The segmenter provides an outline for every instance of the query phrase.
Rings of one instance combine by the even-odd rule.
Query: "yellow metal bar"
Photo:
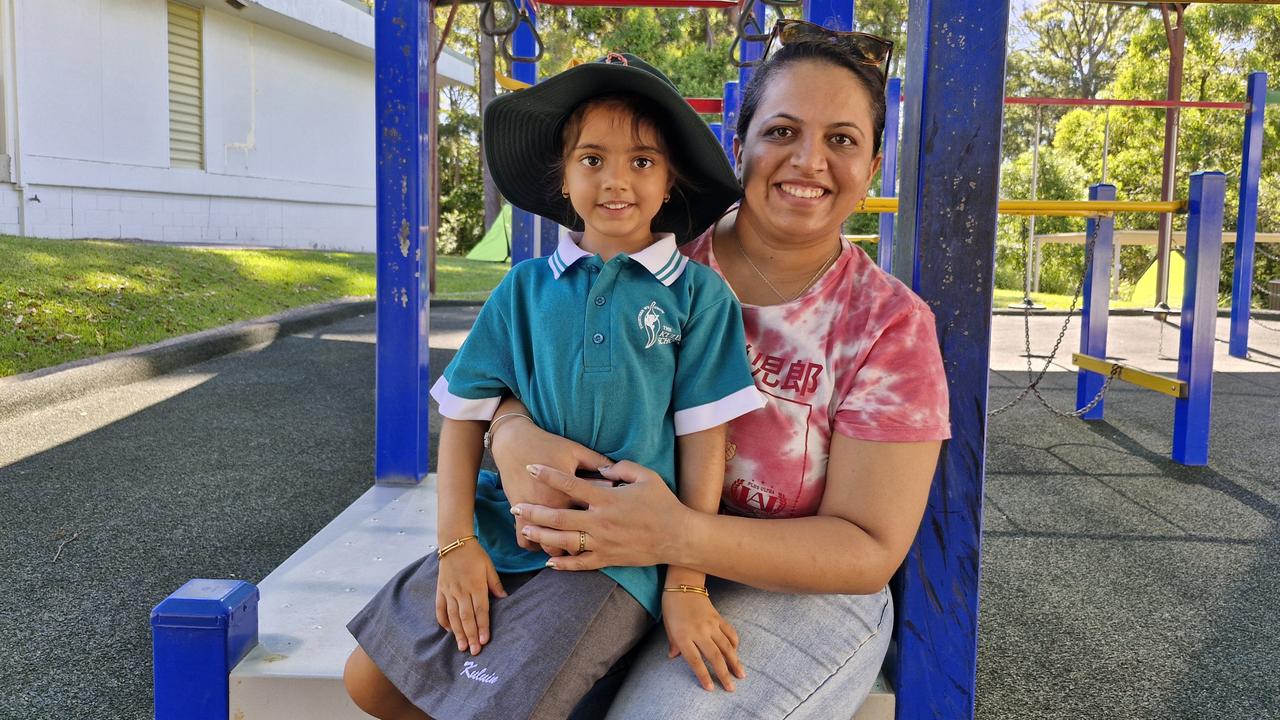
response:
[[[1001,199],[997,210],[1002,214],[1023,215],[1092,217],[1117,213],[1140,212],[1185,212],[1186,201],[1078,201],[1056,200],[1019,200]],[[873,213],[896,212],[898,208],[898,197],[869,197],[857,208],[858,212]]]
[[[1121,380],[1175,398],[1185,398],[1187,394],[1187,383],[1174,379],[1158,375],[1079,353],[1073,353],[1072,358],[1073,364],[1083,369],[1105,376],[1109,375],[1114,367],[1119,365],[1120,369],[1116,377]]]

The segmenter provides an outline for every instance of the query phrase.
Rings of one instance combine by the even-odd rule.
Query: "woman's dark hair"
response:
[[[824,62],[848,70],[863,86],[870,97],[874,124],[873,156],[879,153],[885,124],[885,84],[879,69],[857,61],[853,53],[832,42],[824,41],[800,40],[783,46],[757,67],[742,96],[735,132],[739,138],[745,137],[764,92],[782,68],[800,61],[811,61]]]

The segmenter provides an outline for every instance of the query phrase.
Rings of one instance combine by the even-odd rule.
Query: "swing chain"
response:
[[[1261,244],[1255,243],[1254,248],[1255,253],[1259,254],[1273,261],[1280,262],[1280,256],[1272,253],[1262,247]]]
[[[501,55],[512,63],[519,62],[534,63],[539,61],[544,53],[544,44],[526,8],[520,8],[516,17],[516,24],[511,31],[504,36],[500,46]],[[532,35],[536,50],[532,56],[520,56],[513,53],[511,46],[515,32],[519,24],[523,24],[528,27]]]
[[[520,11],[516,6],[514,0],[486,0],[479,16],[479,29],[484,33],[492,37],[509,36],[513,33],[520,21]],[[505,14],[506,20],[499,26],[495,8],[499,4],[506,8]]]
[[[730,48],[730,61],[737,68],[751,67],[759,61],[745,61],[740,58],[744,42],[763,42],[768,40],[769,36],[764,30],[759,19],[755,14],[755,3],[748,3],[738,16],[735,29],[735,36]]]
[[[1024,348],[1027,361],[1027,372],[1028,384],[1014,399],[1002,406],[988,413],[988,417],[994,417],[1015,406],[1032,393],[1044,407],[1054,414],[1063,417],[1079,417],[1087,413],[1102,401],[1112,382],[1121,370],[1120,365],[1114,365],[1099,391],[1089,403],[1077,410],[1069,412],[1060,410],[1052,405],[1040,392],[1038,385],[1044,378],[1056,357],[1076,310],[1083,291],[1084,280],[1092,261],[1095,240],[1092,236],[1087,239],[1085,247],[1084,268],[1086,269],[1075,289],[1069,311],[1043,367],[1036,374],[1033,365],[1030,336],[1030,308],[1024,308]]]

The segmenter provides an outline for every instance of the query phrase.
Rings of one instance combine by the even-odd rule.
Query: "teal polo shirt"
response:
[[[613,460],[629,459],[654,470],[674,491],[677,467],[675,437],[711,428],[764,406],[765,400],[755,387],[749,366],[740,307],[724,281],[711,269],[686,259],[678,250],[673,234],[656,235],[654,243],[633,255],[619,254],[608,262],[579,248],[580,234],[569,233],[550,257],[527,260],[513,267],[488,299],[462,346],[431,391],[442,416],[458,420],[490,421],[503,395],[512,394],[524,402],[537,426],[590,447]],[[548,555],[518,547],[508,503],[495,474],[486,472],[479,477],[476,508],[476,532],[499,572],[523,572],[543,568]],[[611,567],[603,570],[657,618],[660,614],[661,575],[656,567]]]

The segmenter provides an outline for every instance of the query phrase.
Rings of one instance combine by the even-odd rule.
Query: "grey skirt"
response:
[[[390,580],[346,626],[385,676],[414,704],[436,720],[493,719],[564,719],[598,679],[645,634],[652,620],[640,604],[610,578],[599,572],[569,572],[549,570],[501,575],[508,598],[490,598],[490,641],[476,657],[458,650],[453,634],[439,626],[434,613],[439,560],[433,552],[406,567]]]

